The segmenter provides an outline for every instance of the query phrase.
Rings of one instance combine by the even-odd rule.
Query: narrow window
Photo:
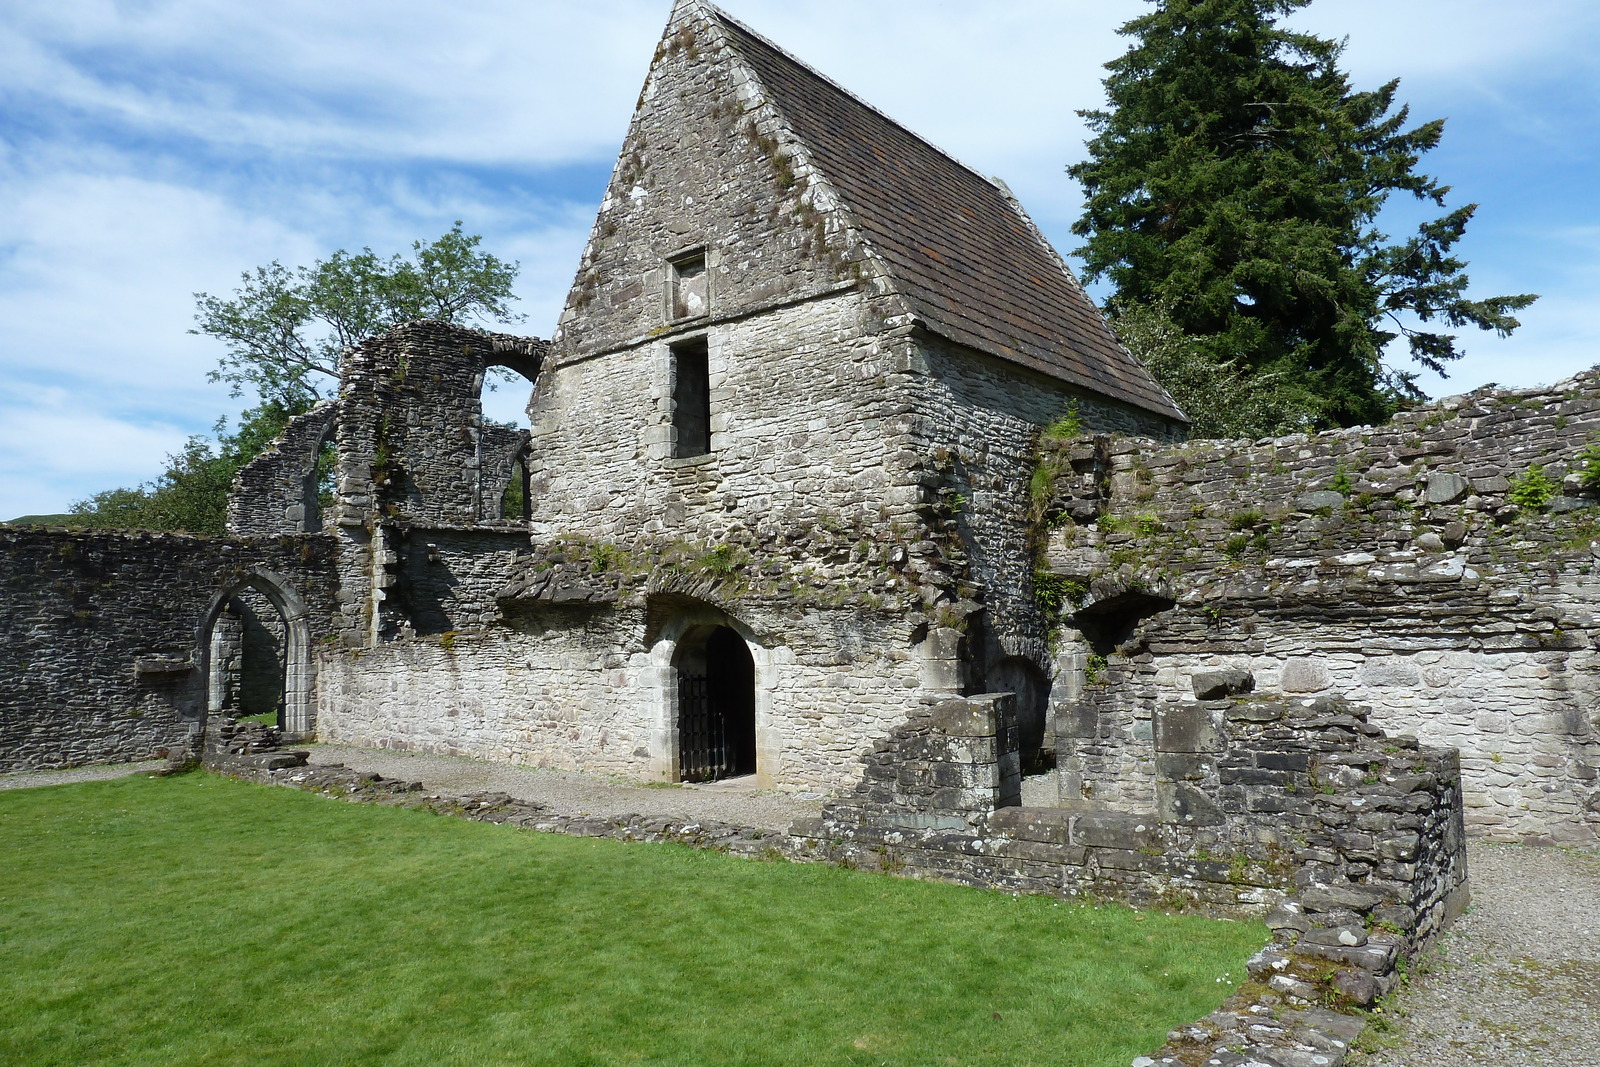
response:
[[[711,452],[708,353],[708,346],[704,338],[672,346],[672,416],[674,432],[673,458],[688,458],[706,455]]]
[[[676,320],[700,317],[709,313],[709,295],[707,266],[705,252],[701,250],[676,259],[669,264],[671,318]]]

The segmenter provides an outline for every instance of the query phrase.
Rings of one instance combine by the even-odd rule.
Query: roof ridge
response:
[[[697,3],[710,13],[754,38],[863,108],[876,114],[911,137],[916,139],[965,170],[998,188],[1003,187],[1003,182],[995,176],[988,175],[884,111],[753,28],[708,0],[679,0],[679,3]]]

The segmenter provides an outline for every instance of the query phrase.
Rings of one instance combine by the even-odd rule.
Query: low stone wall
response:
[[[332,542],[319,537],[230,541],[172,534],[95,532],[0,526],[0,772],[149,759],[183,747],[202,720],[207,702],[203,629],[224,595],[255,575],[270,572],[291,585],[308,607],[308,627],[316,629],[332,614]]]
[[[875,748],[857,790],[791,830],[825,859],[920,877],[1017,892],[1112,899],[1134,904],[1266,919],[1275,939],[1251,964],[1252,981],[1223,1012],[1174,1034],[1159,1063],[1200,1063],[1227,1047],[1253,1054],[1281,1055],[1285,1049],[1317,1048],[1324,1064],[1338,1063],[1360,1025],[1317,1010],[1321,1007],[1366,1007],[1395,986],[1402,962],[1423,952],[1464,906],[1468,896],[1459,759],[1454,750],[1422,748],[1413,737],[1390,738],[1370,723],[1368,711],[1333,699],[1250,699],[1247,675],[1207,678],[1196,688],[1213,699],[1163,709],[1156,726],[1159,810],[1137,814],[1083,805],[1045,808],[1013,807],[1019,781],[1009,694],[953,700],[919,712]]]

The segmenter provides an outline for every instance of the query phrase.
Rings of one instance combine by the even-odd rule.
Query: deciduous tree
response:
[[[214,336],[228,345],[210,379],[229,382],[236,396],[250,391],[280,405],[299,406],[321,397],[338,375],[342,353],[360,341],[406,321],[418,319],[512,323],[523,319],[509,309],[518,266],[479,250],[481,236],[463,234],[460,220],[436,242],[414,242],[410,260],[396,253],[384,261],[368,247],[355,254],[340,249],[326,259],[292,269],[276,261],[242,275],[242,284],[228,299],[197,292],[196,334]]]

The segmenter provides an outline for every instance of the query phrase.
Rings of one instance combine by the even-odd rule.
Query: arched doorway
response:
[[[755,663],[743,636],[730,627],[702,625],[691,628],[679,639],[673,664],[677,683],[679,779],[686,782],[708,782],[753,775],[757,769],[755,711]]]
[[[283,727],[287,630],[285,620],[264,594],[247,586],[228,598],[214,624],[211,637],[208,711],[240,720],[253,720]]]
[[[281,577],[261,569],[248,575],[214,597],[199,624],[196,637],[208,684],[208,716],[261,717],[282,727],[285,739],[305,739],[315,730],[314,680],[308,610],[304,602]]]

